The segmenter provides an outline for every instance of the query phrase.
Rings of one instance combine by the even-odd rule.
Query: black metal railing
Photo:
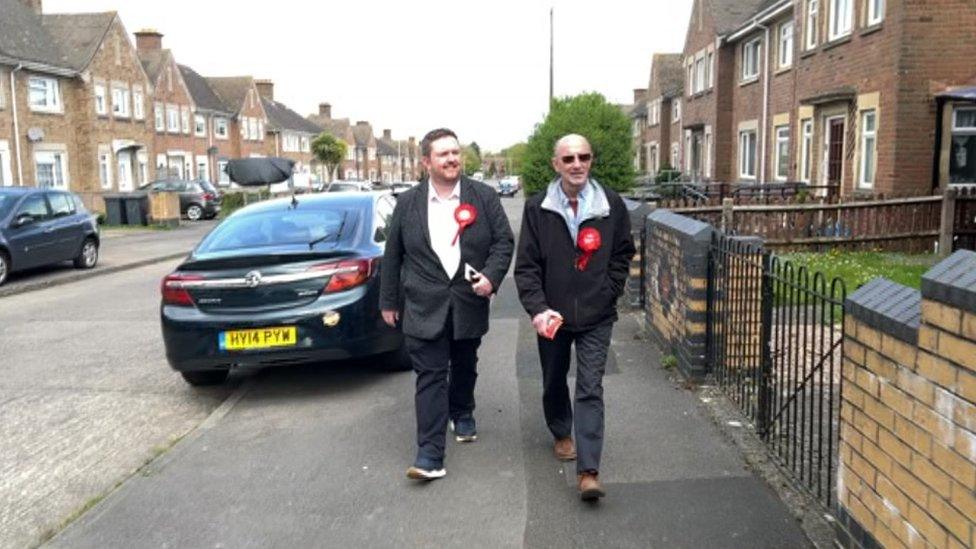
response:
[[[834,506],[841,375],[845,287],[841,279],[827,281],[821,273],[812,274],[805,268],[780,259],[764,249],[758,239],[733,237],[715,232],[710,249],[706,354],[716,381],[749,419],[781,466],[793,475],[798,485],[811,493],[829,509]]]

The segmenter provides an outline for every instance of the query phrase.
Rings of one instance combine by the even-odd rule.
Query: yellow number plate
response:
[[[293,325],[283,327],[271,327],[258,329],[240,330],[233,330],[219,333],[219,349],[228,351],[262,349],[278,347],[294,346],[297,342],[296,329]]]

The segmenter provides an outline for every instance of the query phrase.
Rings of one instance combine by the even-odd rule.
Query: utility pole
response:
[[[549,102],[551,107],[554,96],[554,35],[553,14],[554,8],[550,7],[550,49],[549,72]]]

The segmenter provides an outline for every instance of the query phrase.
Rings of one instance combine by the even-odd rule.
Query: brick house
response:
[[[415,181],[419,180],[421,173],[420,150],[415,137],[409,137],[408,139],[399,141],[400,152],[399,167],[401,181]]]
[[[349,119],[338,119],[332,118],[331,105],[327,103],[320,103],[318,114],[309,115],[306,119],[315,124],[334,137],[344,142],[347,146],[347,153],[345,158],[333,174],[329,174],[322,179],[329,180],[341,179],[346,180],[361,179],[359,159],[355,145],[355,139]]]
[[[681,144],[682,170],[694,179],[739,182],[803,181],[843,195],[858,193],[920,194],[948,183],[976,182],[976,103],[958,91],[973,83],[976,45],[968,33],[976,24],[976,5],[954,1],[913,3],[891,0],[695,0],[684,49],[685,84]]]
[[[351,128],[354,139],[354,152],[356,157],[357,171],[357,178],[361,180],[370,181],[377,181],[379,172],[379,164],[376,153],[377,141],[373,133],[372,125],[365,121],[357,121],[355,125]]]
[[[268,122],[268,118],[259,95],[254,79],[248,75],[237,77],[207,77],[206,82],[221,101],[233,114],[230,132],[232,158],[266,157],[265,130]]]
[[[147,74],[152,82],[155,91],[151,105],[154,135],[154,161],[158,178],[171,178],[189,180],[200,178],[210,180],[209,158],[207,154],[206,135],[197,136],[198,132],[207,129],[197,124],[194,99],[170,50],[162,48],[162,33],[149,29],[135,32],[138,55]]]
[[[232,110],[224,104],[211,87],[205,78],[188,66],[178,65],[183,81],[191,95],[195,108],[193,116],[194,137],[195,137],[194,153],[199,157],[202,146],[208,165],[207,180],[223,185],[230,185],[230,180],[225,170],[228,161],[236,157],[231,132],[231,126],[234,114]],[[201,167],[198,163],[197,176],[201,177]]]
[[[102,211],[101,192],[132,190],[155,175],[149,160],[152,144],[152,136],[146,108],[153,89],[124,27],[116,12],[79,14],[44,14],[40,0],[0,0],[0,102],[0,179],[3,184],[32,185],[69,189],[78,193],[89,206]]]
[[[392,135],[392,130],[384,128],[382,137],[376,140],[377,146],[377,156],[379,160],[380,170],[380,181],[387,183],[398,182],[403,181],[402,161],[401,158],[407,152],[402,146],[402,142],[393,140]]]
[[[634,102],[628,113],[631,120],[632,132],[632,149],[634,160],[634,168],[637,173],[646,173],[648,164],[646,154],[646,150],[643,145],[647,137],[647,89],[634,89]]]
[[[264,110],[268,117],[265,155],[287,158],[295,161],[295,173],[308,180],[313,172],[313,164],[317,167],[317,163],[311,151],[311,142],[323,131],[321,127],[306,119],[280,102],[274,99],[274,86],[271,80],[257,80],[256,84]]]
[[[671,123],[672,119],[672,103],[676,98],[679,102],[683,87],[682,54],[653,54],[647,96],[647,127],[642,144],[646,160],[645,170],[649,175],[656,176],[663,168],[673,166],[671,152],[673,143],[677,146],[680,139],[676,136],[672,139]]]

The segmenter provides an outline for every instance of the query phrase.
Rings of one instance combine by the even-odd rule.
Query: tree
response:
[[[476,154],[480,159],[482,156],[482,152],[479,145],[475,142],[470,143],[470,147]]]
[[[328,133],[324,132],[315,138],[311,144],[311,150],[316,159],[326,166],[329,174],[330,179],[335,170],[341,163],[346,156],[348,147],[344,141],[333,136]]]
[[[462,153],[464,174],[470,175],[481,170],[481,159],[479,154],[473,146],[464,146]]]
[[[581,134],[590,142],[594,155],[591,176],[602,184],[618,191],[627,191],[633,186],[635,175],[633,163],[631,122],[620,108],[608,102],[599,93],[590,93],[571,97],[552,100],[550,111],[542,123],[537,125],[527,144],[521,169],[522,182],[527,195],[544,189],[557,175],[551,165],[554,144],[562,136],[572,133]]]
[[[506,172],[511,175],[517,174],[521,174],[521,168],[524,162],[524,158],[527,145],[524,141],[513,145],[503,150],[501,153],[505,159],[506,165]]]

